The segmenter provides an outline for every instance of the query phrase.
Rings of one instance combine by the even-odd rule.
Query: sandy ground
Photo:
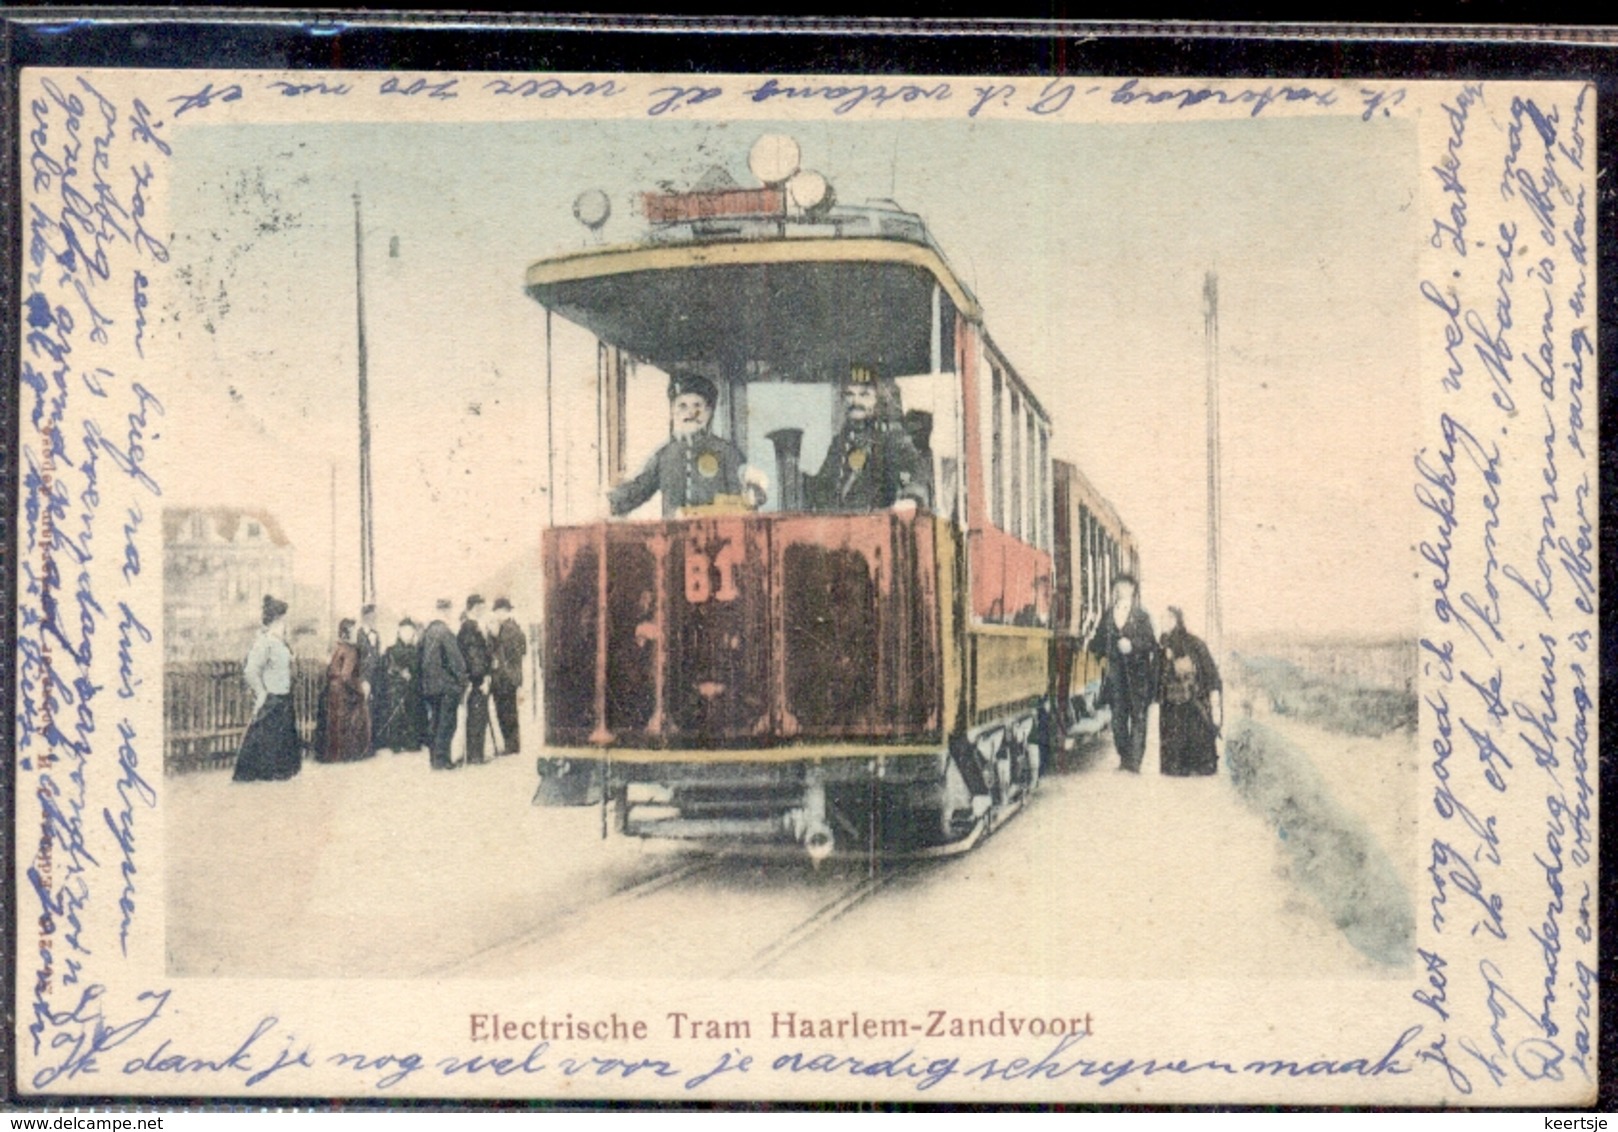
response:
[[[234,784],[225,772],[166,780],[169,966],[175,975],[406,977],[437,975],[498,977],[558,966],[612,972],[632,960],[646,976],[728,971],[800,922],[860,875],[852,864],[830,864],[815,872],[799,861],[729,860],[644,897],[625,899],[612,894],[698,856],[674,846],[600,838],[600,810],[533,808],[533,757],[523,755],[449,773],[428,771],[425,752],[339,766],[309,765],[290,783]],[[1374,976],[1389,972],[1352,948],[1318,904],[1293,884],[1275,833],[1244,805],[1226,778],[1172,779],[1157,775],[1154,748],[1140,777],[1116,772],[1105,733],[1072,773],[1048,776],[1033,804],[972,853],[917,869],[771,963],[769,975],[937,970],[970,955],[986,974],[1123,977]],[[1362,816],[1401,865],[1414,862],[1412,780],[1402,769],[1415,758],[1410,739],[1353,740],[1289,726],[1289,737],[1308,749],[1341,802]]]
[[[1245,807],[1224,775],[1211,778],[1166,778],[1156,773],[1155,750],[1149,748],[1141,776],[1117,772],[1110,748],[1096,751],[1084,771],[1045,779],[1036,802],[981,848],[850,913],[837,931],[815,937],[772,968],[783,975],[806,975],[833,962],[882,971],[944,969],[965,955],[997,973],[1050,977],[1170,978],[1208,976],[1224,978],[1375,975],[1384,969],[1353,950],[1317,903],[1292,885],[1278,839],[1259,816]]]
[[[306,763],[299,777],[284,783],[233,784],[228,773],[205,773],[167,780],[168,934],[169,969],[179,975],[408,977],[436,970],[568,910],[601,900],[618,888],[665,867],[671,850],[600,838],[599,810],[533,808],[534,760],[524,754],[450,772],[431,772],[422,752],[341,765]]]
[[[1262,717],[1262,723],[1309,753],[1312,763],[1321,774],[1334,798],[1366,823],[1370,831],[1389,856],[1411,895],[1417,891],[1420,877],[1418,823],[1423,797],[1418,792],[1418,752],[1413,736],[1403,731],[1376,738],[1332,735],[1281,716],[1269,714]]]

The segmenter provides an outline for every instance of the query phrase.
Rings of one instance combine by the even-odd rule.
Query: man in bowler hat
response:
[[[506,597],[498,597],[492,606],[498,627],[491,635],[492,655],[491,690],[495,715],[503,745],[499,753],[509,755],[520,753],[520,731],[517,700],[527,653],[527,638],[514,619],[511,602]]]
[[[1120,574],[1113,580],[1111,600],[1088,647],[1093,655],[1106,661],[1099,703],[1112,708],[1111,726],[1121,770],[1139,774],[1146,746],[1148,711],[1157,698],[1160,661],[1158,641],[1147,613],[1140,605],[1137,581],[1132,575]]]
[[[449,599],[440,599],[436,604],[436,615],[423,634],[421,645],[420,689],[427,715],[430,764],[433,769],[453,769],[457,764],[451,760],[451,750],[457,725],[458,707],[467,682],[467,669],[455,634],[445,622],[453,606]]]
[[[376,627],[376,605],[367,602],[361,609],[360,625],[354,642],[359,652],[359,670],[366,694],[371,723],[371,752],[378,749],[389,711],[387,682],[385,676],[385,651],[382,647],[380,634]]]
[[[489,643],[482,624],[485,602],[479,594],[473,594],[468,597],[457,639],[465,663],[467,680],[466,745],[465,761],[469,764],[480,764],[487,761],[484,751],[489,721],[489,693],[492,659]]]

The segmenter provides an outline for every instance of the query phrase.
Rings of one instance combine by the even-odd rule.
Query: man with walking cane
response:
[[[520,753],[520,725],[517,702],[528,643],[525,635],[514,619],[512,605],[506,597],[499,597],[493,607],[498,628],[491,634],[492,669],[491,676],[491,691],[497,728],[496,755],[512,755]]]

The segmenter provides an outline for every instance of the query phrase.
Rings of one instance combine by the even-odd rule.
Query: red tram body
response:
[[[714,505],[676,515],[556,524],[544,533],[545,745],[541,778],[588,780],[622,832],[640,836],[797,842],[816,858],[836,848],[929,852],[963,849],[1023,804],[1066,733],[1090,707],[1083,693],[1097,675],[1083,648],[1114,573],[1139,570],[1133,539],[1076,467],[1051,458],[1051,418],[987,335],[980,307],[915,216],[892,207],[794,206],[794,181],[770,186],[648,196],[644,208],[652,229],[644,242],[553,257],[528,269],[528,293],[545,308],[595,337],[598,489],[624,477],[634,388],[656,387],[676,368],[704,373],[721,390],[715,430],[753,457],[775,440],[771,501],[762,511]],[[796,457],[775,436],[833,410],[835,389],[854,363],[879,366],[924,425],[932,508],[849,514],[810,513],[795,505]]]

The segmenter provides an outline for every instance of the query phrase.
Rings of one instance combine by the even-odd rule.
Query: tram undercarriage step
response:
[[[789,840],[789,832],[781,819],[728,817],[710,818],[692,818],[680,816],[641,816],[631,809],[628,819],[627,831],[630,835],[675,839],[714,839]]]

